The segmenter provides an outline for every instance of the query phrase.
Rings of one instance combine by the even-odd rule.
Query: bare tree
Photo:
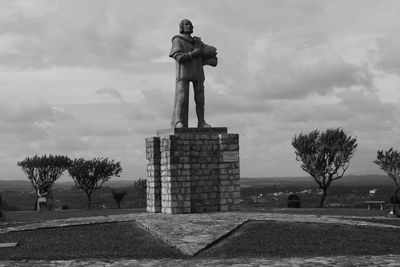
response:
[[[328,129],[322,133],[317,130],[312,131],[308,134],[301,134],[293,138],[292,143],[293,147],[295,148],[296,160],[302,162],[301,168],[312,176],[323,193],[321,198],[319,207],[323,207],[328,189],[332,182],[341,178],[349,166],[350,160],[354,153],[357,146],[356,140],[357,139],[346,135],[342,128],[336,128],[334,129]]]
[[[91,160],[87,160],[80,158],[73,161],[71,165],[68,169],[69,174],[73,179],[77,188],[82,190],[86,193],[88,200],[88,209],[91,209],[92,194],[95,190],[100,189],[104,183],[114,176],[120,177],[118,176],[122,171],[122,169],[119,162],[114,162],[114,160],[110,160],[107,158],[95,158]]]
[[[394,181],[395,185],[393,199],[393,204],[399,204],[400,198],[399,199],[400,185],[400,152],[397,151],[392,148],[388,149],[390,150],[385,151],[381,150],[377,152],[377,159],[373,162],[378,165],[379,165],[381,169],[385,171],[392,180]]]
[[[30,181],[36,192],[37,198],[35,202],[35,210],[39,210],[39,198],[44,197],[46,198],[46,202],[49,208],[52,204],[52,188],[55,182],[70,165],[71,161],[68,157],[59,155],[54,156],[49,154],[49,156],[45,155],[40,157],[36,155],[31,158],[28,157],[22,161],[18,162],[17,164],[27,175]]]

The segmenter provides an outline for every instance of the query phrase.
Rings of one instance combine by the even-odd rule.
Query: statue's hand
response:
[[[199,48],[194,48],[192,52],[191,52],[193,57],[197,57],[201,55],[201,49]]]

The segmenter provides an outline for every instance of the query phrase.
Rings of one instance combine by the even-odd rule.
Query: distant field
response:
[[[336,181],[332,184],[341,185],[353,185],[357,186],[362,185],[392,185],[393,181],[389,177],[385,175],[347,175]],[[296,184],[300,183],[301,184],[307,183],[311,184],[315,184],[313,178],[309,176],[304,176],[300,177],[248,177],[250,178],[245,177],[241,177],[241,184],[246,186],[253,185],[260,185],[282,183],[289,184],[293,183]]]
[[[127,193],[121,203],[121,208],[134,208],[145,207],[145,201],[143,202],[138,196],[132,185],[124,187],[109,187],[108,185],[104,185],[101,189],[95,191],[92,196],[92,209],[101,209],[105,208],[110,209],[115,209],[117,205],[112,195],[112,190],[123,191]],[[53,189],[54,205],[55,210],[64,207],[68,209],[87,209],[87,195],[81,190],[76,189],[73,184],[66,184],[58,185],[56,184]],[[0,193],[2,196],[3,208],[7,210],[32,211],[36,200],[36,194],[30,184],[28,184],[29,186],[24,189],[5,190],[0,187]]]
[[[303,176],[301,177],[241,177],[241,184],[246,185],[258,185],[276,183],[314,183],[312,178],[309,176]],[[392,180],[385,175],[348,175],[335,182],[335,184],[379,185],[386,184],[393,184]],[[0,180],[0,191],[15,190],[32,190],[32,186],[28,179],[24,180]],[[105,186],[118,188],[123,187],[132,186],[136,179],[131,181],[127,180],[111,180],[105,184]],[[65,190],[75,186],[72,180],[69,182],[56,182],[54,188],[56,189],[61,188]]]
[[[320,196],[317,191],[318,187],[311,177],[275,177],[241,178],[241,191],[244,207],[282,208],[287,206],[287,198],[290,193],[294,193],[299,195],[301,202],[301,207],[310,208],[318,206]],[[329,189],[326,201],[326,206],[353,208],[366,208],[365,200],[379,200],[388,201],[393,192],[393,183],[388,177],[376,175],[354,176],[351,175],[334,182]],[[93,209],[115,209],[117,205],[114,200],[111,193],[112,189],[128,192],[121,204],[121,208],[130,209],[144,207],[145,203],[140,199],[133,189],[134,180],[130,181],[120,181],[117,180],[106,183],[101,189],[94,192],[93,197]],[[33,210],[36,196],[31,184],[28,180],[14,181],[0,181],[0,192],[3,202],[3,208],[7,210],[15,210],[26,211]],[[53,191],[55,208],[60,210],[63,206],[69,209],[86,209],[87,205],[87,199],[84,192],[75,188],[73,182],[56,182]],[[378,193],[373,196],[369,195],[370,189],[377,189]],[[256,202],[261,194],[260,203]],[[304,191],[308,191],[312,193],[300,193]],[[272,195],[275,193],[279,194],[278,196]]]

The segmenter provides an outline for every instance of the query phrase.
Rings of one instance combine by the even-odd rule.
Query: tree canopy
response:
[[[122,169],[119,162],[116,162],[107,158],[95,158],[90,160],[86,160],[81,158],[74,160],[71,165],[68,169],[69,174],[73,179],[77,188],[83,190],[86,194],[88,198],[88,207],[90,210],[91,200],[91,196],[94,191],[101,188],[104,183],[114,176],[119,177],[119,175],[122,171]]]
[[[34,157],[29,158],[29,157],[17,163],[17,164],[27,175],[29,179],[37,194],[37,198],[42,197],[46,197],[49,206],[49,197],[51,200],[51,194],[52,188],[55,182],[70,165],[71,161],[68,157],[60,155],[49,155],[39,156],[35,155]],[[39,208],[38,207],[36,202],[35,209]]]
[[[323,132],[316,130],[313,131],[308,134],[300,134],[292,139],[292,144],[295,149],[296,159],[297,161],[301,161],[301,168],[312,176],[320,188],[324,192],[321,198],[320,207],[323,206],[327,193],[328,188],[333,181],[341,178],[349,166],[350,161],[357,147],[356,138],[347,135],[342,128],[331,128]]]
[[[390,178],[394,181],[395,185],[394,196],[394,200],[396,203],[400,200],[398,195],[400,191],[400,152],[392,148],[388,149],[390,150],[385,151],[381,150],[377,151],[377,159],[373,161],[376,164],[384,171],[387,173]]]

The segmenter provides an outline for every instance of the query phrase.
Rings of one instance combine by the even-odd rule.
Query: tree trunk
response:
[[[3,220],[4,219],[3,214],[3,209],[2,206],[3,208],[2,203],[2,197],[0,194],[0,220]]]
[[[46,195],[46,202],[47,208],[48,210],[52,210],[54,206],[53,203],[54,205],[53,200],[54,200],[53,198],[53,194],[52,189],[49,189],[47,194]]]
[[[321,190],[323,190],[323,193],[321,197],[319,208],[323,208],[324,204],[327,194],[327,188]]]
[[[90,211],[91,207],[91,194],[90,193],[86,193],[88,198],[88,208]]]
[[[38,199],[40,197],[36,196],[34,207],[35,208],[32,210],[37,211],[39,210],[39,206]]]
[[[144,205],[146,199],[146,195],[144,196],[142,196],[141,199],[140,203],[140,207],[141,209]]]
[[[120,209],[120,202],[122,201],[117,201],[117,208]]]
[[[394,201],[397,202],[398,198],[399,200],[398,195],[400,191],[400,186],[396,186],[394,192],[394,199],[395,197]],[[400,204],[400,203],[394,203],[396,204]]]

